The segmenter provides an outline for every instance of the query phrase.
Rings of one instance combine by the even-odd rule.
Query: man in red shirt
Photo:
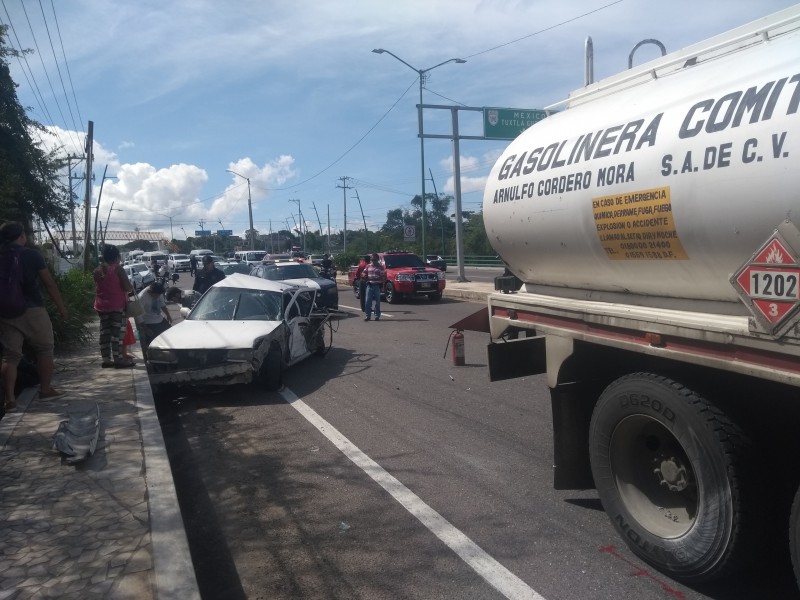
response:
[[[361,310],[364,311],[365,309],[366,281],[363,277],[363,271],[370,263],[371,259],[370,255],[364,255],[359,262],[355,276],[354,282],[356,282],[359,287],[359,297]]]
[[[375,320],[380,320],[381,313],[380,302],[380,297],[386,277],[386,273],[379,261],[379,257],[377,253],[373,253],[370,265],[365,268],[362,275],[366,282],[367,289],[366,300],[365,321],[370,321],[374,302]]]

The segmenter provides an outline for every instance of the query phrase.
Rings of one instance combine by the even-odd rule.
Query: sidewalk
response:
[[[0,422],[0,591],[0,600],[113,598],[118,599],[200,598],[169,465],[147,375],[141,358],[134,369],[102,369],[96,340],[97,322],[93,323],[95,339],[79,350],[57,354],[54,385],[68,394],[55,400],[41,400],[35,387],[27,390],[18,398],[16,411],[7,414]],[[52,447],[54,435],[71,402],[96,402],[100,409],[100,433],[95,453],[82,462],[70,464]]]

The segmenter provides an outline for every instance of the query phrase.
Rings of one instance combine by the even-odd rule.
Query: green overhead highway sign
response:
[[[484,134],[485,139],[513,140],[526,129],[548,116],[548,112],[544,110],[534,109],[490,108],[483,108]]]

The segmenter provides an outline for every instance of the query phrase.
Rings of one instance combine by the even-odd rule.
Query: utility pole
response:
[[[289,199],[290,202],[294,202],[298,204],[298,209],[299,231],[301,236],[302,248],[304,254],[306,251],[306,247],[304,229],[304,221],[301,210],[300,199]]]
[[[84,231],[85,235],[84,256],[84,270],[88,272],[91,266],[89,250],[90,238],[90,218],[91,202],[92,180],[91,176],[93,163],[93,121],[88,121],[88,128],[85,151],[86,158],[85,191],[85,214]]]
[[[347,181],[351,178],[344,176],[338,179],[343,182],[340,186],[338,183],[336,187],[343,188],[344,217],[343,236],[343,252],[346,252],[346,246],[347,228],[346,224],[347,220],[346,209],[346,192],[348,189],[352,189],[352,187],[347,185]]]
[[[314,210],[318,220],[319,230],[319,235],[321,236],[323,235],[322,230],[321,221],[319,217],[319,215],[314,202],[312,202],[312,206]]]
[[[367,241],[367,227],[363,210],[357,190],[358,189],[354,189],[358,202],[364,225],[365,255],[369,252]]]
[[[72,234],[72,251],[73,257],[77,257],[77,232],[75,218],[75,197],[72,185],[73,178],[72,173],[72,160],[82,160],[83,156],[73,155],[67,155],[68,169],[68,177],[69,185],[70,203]]]
[[[443,257],[445,254],[445,247],[443,227],[443,210],[441,210],[439,215],[440,219],[440,224],[442,247],[441,253]],[[438,191],[435,184],[435,181],[432,174],[432,170],[429,168],[430,179],[434,188],[435,196],[437,201],[439,200]],[[441,205],[439,208],[442,209]]]
[[[328,253],[329,255],[331,251],[330,244],[330,207],[328,203],[327,208],[327,229],[328,227],[327,244]]]

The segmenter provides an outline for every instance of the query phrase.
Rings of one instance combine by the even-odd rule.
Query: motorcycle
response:
[[[320,268],[319,273],[320,277],[331,280],[332,281],[336,281],[337,271],[332,267],[328,268]]]

